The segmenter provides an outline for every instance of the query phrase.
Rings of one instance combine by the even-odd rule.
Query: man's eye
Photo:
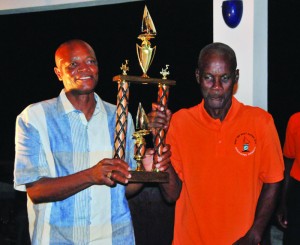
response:
[[[77,65],[77,63],[75,62],[73,62],[69,64],[68,67],[71,68],[75,68]]]
[[[87,63],[92,64],[96,64],[98,62],[96,60],[92,59],[87,61],[89,62]]]
[[[226,81],[230,80],[230,76],[226,75],[222,77],[222,81],[224,82],[228,82]]]
[[[202,78],[205,80],[212,80],[213,79],[212,76],[206,75]]]

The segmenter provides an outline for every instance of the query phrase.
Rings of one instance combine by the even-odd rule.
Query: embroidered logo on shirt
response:
[[[256,148],[256,139],[252,134],[245,132],[246,133],[242,133],[236,137],[234,144],[235,144],[235,148],[238,153],[243,156],[248,156],[254,153]]]

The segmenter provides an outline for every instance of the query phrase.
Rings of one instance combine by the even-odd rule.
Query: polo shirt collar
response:
[[[71,112],[78,112],[80,111],[74,108],[74,107],[68,99],[65,93],[64,89],[62,89],[60,93],[59,98],[60,99],[64,109],[65,114],[67,114]],[[93,115],[95,115],[99,113],[100,112],[105,112],[105,111],[104,107],[103,102],[99,96],[94,92],[94,97],[96,101],[96,107]]]

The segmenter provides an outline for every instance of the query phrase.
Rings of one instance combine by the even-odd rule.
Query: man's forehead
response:
[[[229,64],[223,60],[218,60],[220,59],[215,60],[216,59],[212,60],[208,61],[210,62],[205,62],[203,65],[203,69],[206,70],[217,70],[224,69],[222,70],[229,68]]]
[[[207,56],[203,59],[202,66],[201,66],[203,70],[212,70],[216,71],[223,70],[231,70],[231,65],[232,65],[230,61],[227,56],[220,55],[216,54],[218,55],[211,55]]]
[[[92,49],[85,45],[80,45],[76,47],[73,45],[69,45],[67,46],[62,48],[58,50],[56,57],[56,61],[57,63],[73,61],[78,60],[83,56],[87,57],[96,58],[94,51]]]

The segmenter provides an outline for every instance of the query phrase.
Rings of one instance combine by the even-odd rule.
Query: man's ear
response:
[[[197,83],[200,84],[200,73],[199,68],[196,68],[195,73]]]
[[[239,79],[239,69],[236,69],[235,74],[235,83],[237,83]]]
[[[59,69],[60,68],[54,67],[54,71],[60,81],[62,81],[61,73]]]

